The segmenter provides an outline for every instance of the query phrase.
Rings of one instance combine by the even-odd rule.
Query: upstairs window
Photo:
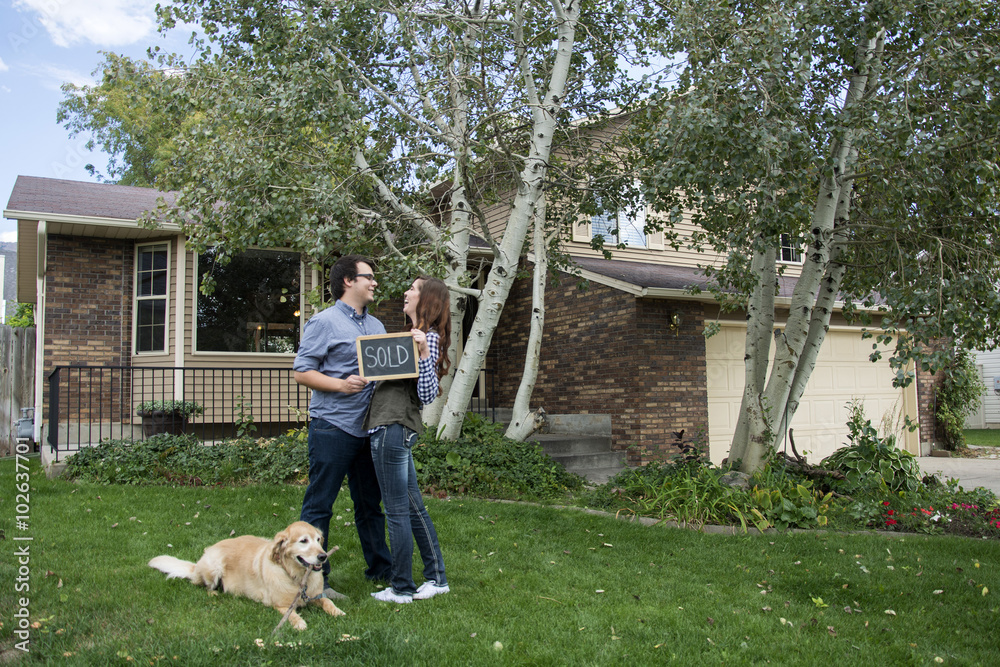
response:
[[[216,250],[210,250],[198,257],[198,271],[196,351],[203,352],[275,353],[294,353],[297,349],[300,334],[299,329],[301,265],[299,254],[291,252],[268,250],[251,250],[233,257],[226,263],[218,262]],[[213,277],[214,288],[207,297],[201,290],[206,271]]]
[[[136,252],[134,349],[136,353],[161,353],[166,351],[167,306],[167,296],[169,281],[169,246],[165,243],[137,246]]]
[[[596,214],[591,217],[591,238],[602,237],[606,245],[613,245],[622,244],[630,247],[643,248],[647,247],[647,239],[644,231],[645,223],[645,202],[641,200],[635,211],[624,209]]]
[[[795,243],[790,234],[780,234],[780,246],[778,254],[778,261],[786,263],[795,263],[800,264],[803,262],[801,249],[799,245]]]

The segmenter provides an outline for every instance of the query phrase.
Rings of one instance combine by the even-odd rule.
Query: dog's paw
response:
[[[297,630],[302,631],[307,628],[307,623],[298,615],[293,613],[289,618],[288,621],[291,626]]]
[[[325,612],[332,616],[344,616],[347,614],[338,608],[333,602],[326,598],[322,598],[320,603],[322,607]]]

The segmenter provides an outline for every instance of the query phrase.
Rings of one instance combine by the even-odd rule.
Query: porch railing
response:
[[[56,459],[108,439],[143,439],[142,419],[136,412],[140,403],[156,400],[194,401],[202,407],[204,413],[190,417],[184,431],[207,441],[215,441],[236,436],[242,431],[258,437],[271,437],[307,423],[311,391],[295,382],[292,369],[192,367],[64,366],[57,366],[48,376],[46,439]],[[484,379],[470,405],[470,410],[488,417],[493,409],[493,373],[484,370]]]

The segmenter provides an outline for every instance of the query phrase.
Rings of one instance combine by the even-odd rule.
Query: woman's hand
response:
[[[421,359],[425,359],[429,358],[429,347],[427,343],[426,335],[422,330],[414,328],[415,329],[411,329],[411,333],[418,346],[418,352]]]

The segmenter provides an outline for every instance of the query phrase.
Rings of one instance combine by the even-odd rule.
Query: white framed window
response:
[[[133,346],[135,354],[150,353],[162,353],[166,351],[166,336],[168,317],[168,292],[170,281],[169,271],[170,263],[170,247],[168,243],[136,245],[134,292],[134,318]]]
[[[602,236],[605,244],[610,245],[622,244],[634,248],[647,248],[647,239],[644,231],[645,223],[645,202],[641,201],[635,210],[624,209],[596,214],[591,217],[591,238]]]
[[[217,261],[215,249],[210,249],[198,257],[197,282],[195,287],[196,335],[195,348],[197,352],[266,353],[296,353],[300,336],[301,272],[301,258],[298,253],[278,250],[250,250],[229,258],[225,263]],[[201,291],[206,271],[210,273],[215,286],[208,296]]]
[[[780,245],[778,255],[778,261],[785,263],[790,263],[799,264],[803,263],[801,247],[795,243],[790,234],[780,234]]]
[[[635,208],[627,208],[599,213],[579,221],[572,226],[571,241],[589,244],[599,235],[603,238],[605,247],[613,247],[621,244],[631,248],[642,248],[650,250],[661,250],[665,248],[663,231],[659,230],[646,235],[645,230],[647,218],[647,206],[644,198],[640,198]]]

